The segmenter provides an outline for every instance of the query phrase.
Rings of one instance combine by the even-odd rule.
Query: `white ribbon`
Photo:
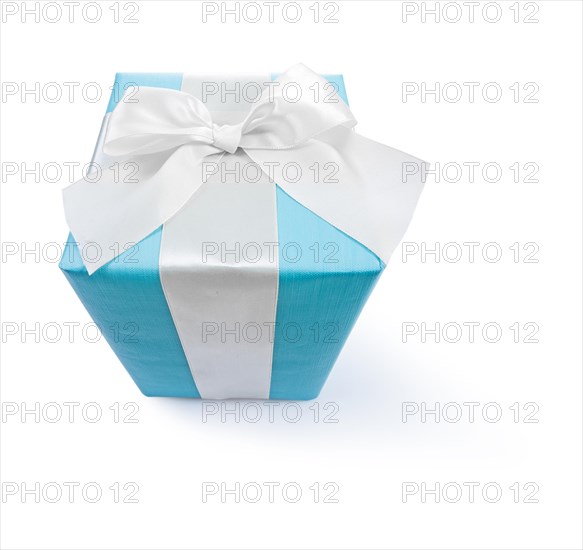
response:
[[[293,162],[302,167],[300,179],[292,183],[272,172],[266,174],[299,202],[366,246],[387,262],[406,229],[422,187],[421,177],[410,177],[403,182],[403,163],[416,165],[420,174],[422,161],[363,137],[349,130],[357,123],[346,104],[335,94],[314,93],[314,89],[325,90],[326,81],[302,65],[297,65],[276,79],[278,86],[266,88],[242,123],[217,126],[201,99],[180,91],[158,88],[140,87],[130,101],[121,101],[111,115],[102,150],[119,167],[115,170],[104,169],[97,184],[91,176],[80,180],[63,190],[66,218],[72,233],[82,249],[89,243],[98,245],[102,255],[95,261],[85,261],[89,275],[114,258],[125,245],[138,242],[175,215],[202,186],[205,178],[201,165],[205,159],[219,159],[221,154],[233,154],[239,146],[261,167],[281,166]],[[321,167],[330,162],[337,167],[338,184],[314,183],[313,163]],[[139,166],[138,183],[119,182],[120,167],[129,161]],[[300,99],[294,103],[282,93],[289,82],[302,91]]]
[[[98,246],[102,254],[97,261],[83,260],[90,275],[115,257],[129,244],[137,243],[164,223],[160,268],[164,291],[199,391],[204,398],[269,397],[272,340],[247,348],[223,346],[220,350],[201,344],[201,322],[223,315],[233,322],[250,319],[274,322],[277,299],[277,265],[254,266],[256,278],[242,278],[223,265],[202,265],[200,256],[200,243],[213,235],[227,242],[241,237],[241,227],[248,218],[245,237],[272,242],[276,237],[274,182],[297,201],[377,254],[386,263],[404,234],[422,188],[420,160],[354,133],[356,121],[348,107],[337,95],[328,93],[328,82],[301,64],[280,75],[271,86],[267,86],[242,121],[220,124],[212,120],[225,120],[225,113],[211,113],[203,101],[187,92],[160,88],[140,87],[128,98],[123,98],[109,117],[104,129],[103,144],[95,157],[116,169],[103,169],[97,183],[91,175],[64,189],[65,212],[70,229],[81,250],[90,244]],[[254,161],[265,173],[260,183],[247,188],[239,186],[223,189],[216,177],[209,179],[204,169],[205,161],[232,167],[240,159]],[[315,182],[314,167],[336,166],[334,183]],[[120,168],[128,163],[138,166],[137,183],[119,180]],[[280,168],[293,163],[299,168],[293,181],[287,181]],[[405,163],[415,167],[404,181]],[[223,209],[222,214],[209,218],[206,213]],[[237,306],[237,293],[248,296]],[[213,230],[213,223],[225,228],[223,232]]]

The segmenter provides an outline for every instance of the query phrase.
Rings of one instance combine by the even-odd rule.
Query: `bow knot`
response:
[[[242,129],[241,125],[224,125],[220,126],[213,123],[213,145],[218,148],[228,153],[234,154],[240,144],[242,135]]]

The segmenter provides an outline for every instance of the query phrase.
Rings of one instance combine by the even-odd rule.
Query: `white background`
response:
[[[1,471],[4,492],[11,484],[98,483],[104,492],[100,502],[88,503],[77,489],[74,502],[7,496],[1,510],[1,548],[151,548],[581,548],[581,5],[578,1],[522,3],[517,23],[510,2],[499,2],[500,22],[486,22],[478,6],[473,24],[463,3],[460,22],[422,20],[420,11],[403,22],[401,1],[339,1],[338,23],[315,23],[311,2],[302,2],[303,16],[296,25],[286,22],[276,7],[275,22],[221,22],[218,15],[203,23],[199,1],[142,1],[133,23],[114,23],[113,2],[102,2],[102,18],[91,25],[77,9],[74,22],[20,22],[20,15],[8,16],[1,28],[1,80],[31,87],[52,82],[100,83],[103,97],[93,104],[79,95],[53,103],[40,98],[2,95],[2,170],[10,163],[88,162],[116,71],[279,72],[300,61],[321,73],[343,73],[359,132],[434,163],[481,162],[476,181],[428,181],[405,241],[415,244],[480,242],[474,262],[466,254],[456,263],[412,254],[405,263],[399,248],[375,290],[316,404],[303,403],[301,421],[292,423],[278,406],[272,423],[265,412],[256,424],[243,417],[212,415],[203,423],[201,401],[143,398],[103,339],[94,344],[79,336],[50,343],[47,337],[7,335],[14,327],[91,322],[44,245],[66,239],[60,192],[68,181],[34,183],[34,177],[7,176],[2,183],[2,241],[19,246],[17,255],[3,257],[1,305],[3,325]],[[497,323],[503,331],[499,343],[486,343],[479,328],[472,344],[466,332],[458,343],[422,341],[419,333],[402,342],[402,323],[465,323]],[[234,484],[280,482],[271,503],[266,490],[258,504],[215,496],[202,503],[202,482]],[[458,403],[465,413],[457,423],[415,415],[402,422],[402,402]],[[457,84],[467,93],[454,103],[416,95],[402,102],[402,82]],[[7,414],[6,406],[44,407],[49,403],[80,402],[72,422]],[[427,488],[448,483],[465,490],[458,503],[420,494],[423,482]],[[539,182],[514,182],[509,165],[537,164]],[[138,484],[137,503],[115,503],[110,485]],[[515,262],[510,245],[537,243],[536,263]],[[513,341],[513,323],[538,325],[537,343]],[[137,403],[136,423],[116,422],[109,406]],[[515,102],[510,85],[537,84],[536,103]],[[316,503],[311,485],[337,484],[336,503]],[[94,424],[83,419],[80,407],[92,401],[100,405],[104,416]],[[499,163],[503,174],[498,182],[483,181],[480,168],[487,162]],[[303,493],[298,503],[285,502],[280,488],[284,483],[298,483]],[[485,102],[480,93],[487,82],[498,83],[504,93],[499,101]],[[504,252],[499,261],[485,262],[481,255],[483,244],[496,242]],[[327,403],[336,403],[335,423],[313,418],[315,405],[323,412]],[[490,401],[502,408],[498,422],[485,422],[481,410]],[[487,482],[502,490],[499,502],[487,502],[481,492]],[[474,423],[469,421],[463,402],[479,402]],[[41,246],[41,258],[20,255],[21,247]],[[472,103],[463,82],[480,82]],[[469,500],[467,482],[479,483],[473,504]],[[403,501],[404,482],[420,490]],[[537,24],[522,21],[538,7]],[[516,402],[522,411],[517,423],[510,407]],[[519,503],[509,486],[519,483]],[[536,406],[535,422],[523,421]],[[131,9],[120,1],[122,18]]]

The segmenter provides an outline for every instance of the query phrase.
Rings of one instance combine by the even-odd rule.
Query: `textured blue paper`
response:
[[[158,265],[162,228],[160,228],[139,243],[135,248],[124,253],[89,277],[80,254],[71,234],[59,265],[93,319],[100,328],[104,336],[143,393],[150,396],[163,395],[182,397],[200,397],[179,340],[161,285]]]
[[[322,219],[290,197],[278,187],[277,200],[279,254],[279,285],[272,375],[270,399],[311,399],[317,397],[343,345],[383,268],[381,260],[366,248]],[[284,254],[286,243],[299,243],[302,253],[300,261],[296,262],[285,261],[292,254]],[[301,328],[302,338],[294,343],[296,337],[295,324]]]
[[[279,244],[279,284],[270,399],[304,400],[317,397],[351,329],[384,267],[383,263],[375,254],[304,207],[277,186],[277,209]],[[162,227],[139,243],[135,249],[124,253],[89,277],[81,261],[80,253],[71,236],[59,265],[91,316],[100,327],[106,339],[142,392],[150,396],[200,397],[179,340],[161,285],[158,264]],[[181,89],[182,74],[117,73],[108,113],[115,107],[127,86],[136,85]],[[347,102],[342,75],[325,75],[327,79],[336,84],[340,96]],[[301,257],[296,261],[293,250],[302,250]]]

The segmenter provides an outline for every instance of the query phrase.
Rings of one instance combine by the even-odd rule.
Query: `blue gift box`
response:
[[[276,187],[279,272],[276,317],[273,339],[273,355],[269,399],[308,400],[318,396],[359,314],[385,266],[381,259],[367,248],[308,209]],[[140,242],[89,276],[74,238],[70,235],[60,265],[69,282],[110,345],[141,391],[148,396],[160,396],[201,398],[193,378],[166,299],[160,277],[159,259],[163,225]],[[132,85],[180,90],[182,74],[118,73],[107,111],[112,112],[126,87]],[[326,75],[326,79],[334,84],[340,97],[347,103],[342,75]],[[304,252],[300,256],[291,258],[285,253],[286,243]]]

